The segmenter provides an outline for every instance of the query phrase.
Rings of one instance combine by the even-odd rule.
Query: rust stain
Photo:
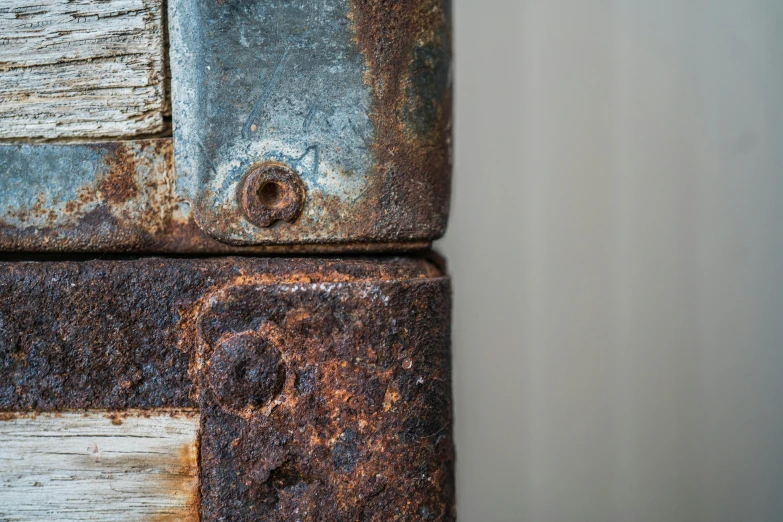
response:
[[[174,454],[164,456],[165,473],[161,474],[160,489],[173,498],[176,498],[178,506],[173,512],[169,509],[162,513],[156,514],[148,519],[153,522],[197,522],[200,518],[199,468],[198,461],[198,435],[193,441],[181,445]],[[183,416],[198,419],[198,413],[191,411],[175,411],[170,412],[175,417]]]
[[[365,82],[370,86],[373,100],[369,115],[376,127],[377,137],[371,148],[375,157],[377,177],[384,182],[376,183],[368,197],[375,202],[371,207],[378,210],[374,217],[377,235],[387,234],[395,227],[409,227],[413,230],[434,213],[440,217],[433,232],[438,235],[443,232],[449,208],[451,168],[452,99],[451,78],[451,33],[448,1],[440,0],[350,0],[351,8],[350,15],[358,44],[366,63]]]
[[[139,192],[139,186],[136,178],[135,157],[124,144],[117,144],[111,154],[107,154],[104,159],[106,171],[97,186],[98,195],[110,205],[122,204],[138,196]]]
[[[199,438],[192,444],[185,445],[181,448],[180,461],[182,468],[191,478],[188,484],[188,499],[186,505],[187,520],[197,521],[201,519],[201,504],[200,485],[199,464],[198,460],[199,450]]]
[[[178,497],[184,496],[182,506],[174,513],[169,512],[157,514],[149,519],[153,522],[196,522],[200,520],[200,501],[198,455],[198,440],[179,446],[176,456],[172,459],[170,471],[161,485],[162,489]]]

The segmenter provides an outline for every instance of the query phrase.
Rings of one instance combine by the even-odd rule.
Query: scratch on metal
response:
[[[276,68],[268,82],[262,94],[254,106],[243,127],[241,134],[244,139],[249,139],[252,125],[257,118],[264,107],[274,89],[275,84],[287,58],[290,48],[290,43],[286,48]]]

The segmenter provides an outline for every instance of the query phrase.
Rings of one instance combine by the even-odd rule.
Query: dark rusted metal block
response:
[[[256,259],[252,258],[154,259],[136,260],[0,263],[0,411],[112,408],[198,407],[201,413],[201,519],[206,520],[286,520],[319,521],[454,520],[453,462],[449,333],[450,282],[433,262],[423,259]]]
[[[293,512],[302,520],[391,520],[449,519],[452,490],[448,332],[448,307],[445,282],[398,281],[363,284],[318,284],[293,287],[274,285],[241,284],[213,294],[196,323],[202,342],[199,356],[202,427],[201,458],[207,472],[202,476],[203,514],[207,520],[290,520]],[[241,382],[253,382],[253,388],[239,389]]]

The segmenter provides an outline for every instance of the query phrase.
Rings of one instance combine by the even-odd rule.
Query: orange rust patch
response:
[[[139,187],[136,179],[135,158],[133,154],[123,145],[118,145],[111,153],[106,155],[104,161],[107,169],[106,173],[98,185],[98,190],[103,199],[109,203],[116,204],[120,204],[128,201],[136,197],[139,193]]]
[[[199,452],[198,434],[193,441],[182,445],[178,448],[176,453],[166,457],[168,472],[159,486],[171,495],[183,499],[184,503],[174,512],[161,513],[149,519],[155,522],[197,522],[200,518],[199,464],[198,456]],[[172,410],[169,414],[173,417],[198,418],[198,414],[190,410]]]
[[[184,444],[179,448],[177,458],[177,464],[180,471],[180,475],[185,481],[184,485],[188,491],[188,497],[183,512],[175,518],[179,521],[196,521],[200,520],[200,496],[198,474],[199,476],[198,459],[198,439],[192,443]],[[175,520],[171,517],[159,516],[154,520]],[[181,487],[184,484],[176,484]]]

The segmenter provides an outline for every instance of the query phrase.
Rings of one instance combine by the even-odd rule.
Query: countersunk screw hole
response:
[[[294,170],[283,164],[271,161],[252,166],[245,176],[239,188],[238,196],[242,207],[249,221],[260,227],[268,227],[280,221],[291,223],[299,216],[304,204],[306,192],[304,183]]]
[[[279,208],[285,204],[285,199],[284,194],[285,188],[280,185],[279,183],[270,181],[263,184],[260,188],[257,193],[261,203],[271,208]]]

